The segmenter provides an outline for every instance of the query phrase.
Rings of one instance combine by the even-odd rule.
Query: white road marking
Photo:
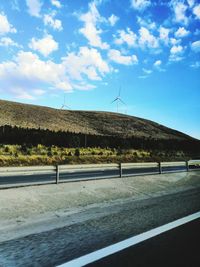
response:
[[[160,234],[175,228],[181,225],[185,224],[194,220],[200,218],[200,212],[198,212],[182,218],[166,224],[143,233],[127,239],[109,246],[93,252],[70,261],[61,265],[58,266],[61,267],[80,267],[92,263],[105,257],[113,254],[135,245],[146,240],[156,236]]]

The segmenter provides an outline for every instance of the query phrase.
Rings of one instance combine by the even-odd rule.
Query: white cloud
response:
[[[175,37],[178,38],[187,37],[185,36],[189,35],[190,32],[183,27],[179,27],[179,28],[175,33]]]
[[[38,55],[31,52],[20,51],[12,60],[0,63],[0,92],[6,92],[15,96],[15,97],[27,99],[36,99],[49,90],[59,90],[72,91],[73,89],[88,90],[95,88],[95,85],[89,83],[92,81],[97,81],[102,79],[107,74],[113,71],[113,70],[102,57],[100,53],[95,48],[81,47],[77,53],[69,53],[61,59],[60,63],[56,63],[51,60],[41,60]]]
[[[31,16],[40,17],[40,13],[42,5],[42,4],[41,0],[26,0],[26,3],[28,7],[28,11]]]
[[[195,0],[187,0],[189,6],[192,7],[194,6]]]
[[[151,1],[147,0],[131,0],[131,6],[133,9],[140,10],[140,11],[146,9],[147,7],[151,5]]]
[[[162,61],[160,60],[156,60],[153,65],[155,69],[156,69],[161,72],[165,72],[165,70],[166,69],[162,68]]]
[[[178,45],[181,41],[179,38],[178,40],[174,38],[170,38],[170,42],[174,47],[174,45]]]
[[[135,33],[134,32],[129,29],[131,28],[127,28],[126,31],[122,30],[118,30],[118,37],[115,37],[115,41],[114,39],[115,44],[122,45],[120,44],[126,43],[128,46],[133,47],[131,46],[136,46],[137,37]]]
[[[102,58],[100,53],[95,48],[81,47],[78,53],[76,54],[73,52],[69,53],[67,56],[62,59],[66,70],[71,79],[78,80],[82,80],[84,76],[91,80],[101,80],[101,77],[105,74],[110,72],[111,70],[106,61]]]
[[[156,67],[160,67],[162,63],[162,61],[160,60],[158,60],[154,62],[154,66]]]
[[[18,0],[12,0],[11,3],[11,7],[13,10],[20,11],[19,3]]]
[[[152,72],[152,70],[146,69],[144,68],[142,69],[143,71],[146,75],[150,75]]]
[[[4,35],[8,33],[14,33],[18,32],[16,30],[9,22],[6,15],[2,12],[0,14],[0,35]]]
[[[187,6],[181,1],[174,0],[173,2],[172,0],[172,5],[174,10],[175,16],[175,21],[179,23],[188,24],[188,17],[186,16]]]
[[[126,56],[122,55],[120,51],[119,50],[111,49],[110,51],[109,49],[108,56],[110,59],[111,60],[119,64],[130,65],[137,64],[138,62],[137,56],[135,55],[130,56]]]
[[[42,55],[47,56],[58,49],[58,43],[54,40],[52,35],[47,34],[44,38],[40,39],[38,39],[32,38],[30,44],[29,42],[29,47],[34,50],[40,52]]]
[[[74,89],[76,89],[84,91],[92,90],[92,89],[96,88],[96,86],[91,84],[89,84],[85,82],[81,82],[78,84],[73,84]]]
[[[149,77],[148,75],[141,75],[137,78],[141,79],[145,79]]]
[[[179,62],[183,60],[185,58],[183,56],[174,54],[170,54],[169,61],[172,62]]]
[[[113,14],[108,18],[108,20],[111,26],[114,26],[119,19],[118,17]]]
[[[51,0],[52,5],[58,8],[61,8],[62,7],[61,3],[57,0]]]
[[[195,52],[197,53],[200,52],[200,40],[198,41],[196,41],[191,44],[191,49]]]
[[[84,22],[84,27],[79,30],[88,40],[90,45],[96,47],[98,47],[102,49],[108,49],[109,47],[109,46],[106,42],[102,42],[100,35],[102,32],[103,31],[99,28],[97,28],[97,24],[101,23],[102,22],[106,20],[102,17],[100,15],[96,7],[96,6],[95,2],[91,2],[89,5],[89,10],[87,13],[83,14],[80,16],[80,20]]]
[[[35,96],[34,95],[27,92],[23,89],[19,88],[15,88],[11,90],[12,92],[12,94],[14,94],[16,99],[29,100],[35,100]]]
[[[200,19],[200,4],[196,5],[193,9],[194,16],[195,14],[197,18]]]
[[[8,37],[4,37],[0,38],[0,46],[4,46],[7,47],[12,46],[19,47],[19,45],[10,38]]]
[[[54,30],[58,30],[59,31],[63,30],[62,25],[62,24],[61,20],[55,19],[54,20],[55,14],[56,13],[53,13],[49,14],[45,14],[43,20],[44,20],[44,24],[49,26],[53,28]]]
[[[17,71],[20,75],[24,75],[31,80],[40,80],[46,82],[50,81],[56,84],[63,80],[64,76],[64,70],[61,65],[55,63],[51,61],[42,61],[37,55],[30,52],[24,52],[22,51],[18,53],[17,60]],[[72,88],[68,84],[68,89]]]
[[[176,46],[173,46],[170,50],[171,54],[173,54],[182,53],[183,51],[183,47],[180,45]]]
[[[189,66],[196,69],[200,68],[200,61],[197,61],[193,63]]]
[[[45,90],[38,89],[34,89],[33,91],[34,95],[39,96],[43,95],[44,93],[45,95]]]
[[[47,86],[49,88],[53,87],[59,89],[71,91],[72,87],[67,77],[65,69],[62,64],[56,64],[51,61],[43,61],[35,54],[28,52],[20,51],[14,59],[13,61],[8,61],[0,63],[0,76],[1,90],[5,90],[9,93],[13,94],[19,98],[33,99],[37,96],[42,94],[43,86]]]
[[[157,27],[155,22],[152,22],[148,17],[148,19],[146,18],[144,19],[138,16],[137,19],[138,24],[141,26],[143,26],[149,29],[149,30],[153,30],[157,28],[155,27]]]
[[[45,91],[44,90],[36,89],[31,90],[31,92],[27,92],[25,89],[19,88],[15,88],[11,90],[13,95],[15,95],[16,99],[31,100],[37,100],[35,99],[39,96],[41,96],[45,94]]]
[[[170,29],[166,28],[161,26],[159,29],[160,36],[160,40],[165,44],[168,45],[169,41],[169,35]]]
[[[159,43],[156,37],[152,35],[149,31],[149,30],[144,27],[141,27],[139,31],[140,36],[139,39],[139,44],[143,47],[153,48],[157,48],[159,47]]]
[[[172,61],[176,61],[174,62],[181,61],[183,58],[183,56],[182,56],[184,52],[184,50],[183,46],[179,45],[174,45],[170,50],[170,56],[169,60]]]

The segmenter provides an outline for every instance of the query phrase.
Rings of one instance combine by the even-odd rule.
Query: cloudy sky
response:
[[[66,105],[72,109],[117,111],[116,103],[110,103],[117,97],[121,86],[121,98],[127,105],[119,104],[119,112],[149,119],[184,132],[200,139],[200,1],[194,0],[173,0],[169,1],[131,0],[11,0],[0,0],[0,98],[8,100],[60,108],[64,102],[64,95],[66,99]]]

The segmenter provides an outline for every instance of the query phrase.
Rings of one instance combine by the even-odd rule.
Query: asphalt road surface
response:
[[[11,240],[0,243],[0,266],[6,267],[19,266],[55,266],[89,253],[104,247],[123,240],[146,231],[183,217],[200,210],[200,188],[198,188],[167,195],[141,200],[135,201],[131,200],[120,204],[114,204],[109,207],[98,208],[107,210],[103,216],[87,220],[87,217],[82,223],[73,223],[68,226],[20,238],[15,240]],[[103,211],[97,209],[96,213]],[[157,253],[153,255],[157,257]]]
[[[0,173],[0,188],[6,185],[14,185],[27,184],[48,183],[55,183],[56,179],[56,175],[54,174],[47,173],[43,174],[32,174],[27,172],[27,174],[26,175],[22,175],[2,176]],[[99,179],[104,178],[119,177],[119,170],[115,169],[115,170],[110,169],[112,170],[104,170],[82,171],[75,171],[61,172],[60,175],[60,181],[62,182],[66,181],[79,180]],[[123,169],[123,176],[127,176],[158,173],[158,168],[154,167],[150,167],[152,168],[137,168]],[[171,172],[186,171],[186,167],[184,166],[173,166],[169,167],[163,167],[162,170],[164,173]]]
[[[152,267],[170,267],[200,267],[200,256],[199,252],[200,238],[200,218],[194,221],[178,227],[174,229],[155,237],[141,243],[119,252],[87,265],[87,267],[134,267]]]

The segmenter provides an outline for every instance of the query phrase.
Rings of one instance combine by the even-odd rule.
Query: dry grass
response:
[[[88,133],[96,135],[116,135],[125,137],[127,136],[131,136],[143,138],[166,139],[191,139],[190,137],[184,134],[168,128],[154,122],[147,120],[122,114],[107,112],[85,111],[59,110],[46,107],[23,104],[0,100],[0,126],[3,125],[17,126],[17,127],[37,129],[40,127],[42,129],[48,129],[52,131],[66,131],[78,133]]]
[[[70,164],[76,164],[105,163],[128,162],[134,162],[157,161],[165,161],[182,160],[188,157],[182,151],[170,152],[163,151],[155,152],[157,151],[134,150],[135,149],[122,150],[118,151],[117,149],[88,148],[79,148],[81,149],[58,147],[54,146],[50,147],[46,147],[40,144],[37,146],[27,148],[25,152],[23,146],[17,145],[0,145],[0,166],[20,166],[43,165]]]

